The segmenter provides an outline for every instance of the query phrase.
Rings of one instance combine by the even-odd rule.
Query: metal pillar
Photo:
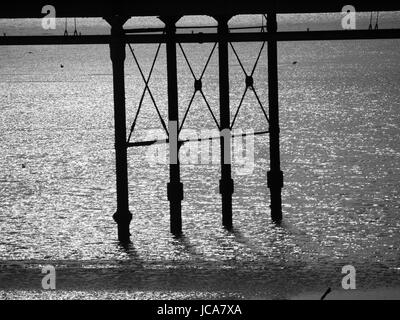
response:
[[[170,181],[167,186],[168,199],[170,203],[170,232],[176,236],[180,236],[182,233],[181,201],[183,200],[183,185],[180,180],[180,167],[178,153],[179,153],[178,136],[179,121],[178,102],[177,64],[176,51],[176,41],[175,37],[176,33],[176,23],[180,17],[173,16],[161,17],[159,18],[165,23],[167,40],[166,41],[167,74],[168,92],[168,107],[169,129],[170,167]]]
[[[280,168],[280,164],[279,121],[278,88],[278,77],[277,54],[277,40],[273,37],[268,40],[268,84],[269,106],[269,127],[270,149],[270,170],[267,175],[268,185],[270,192],[271,202],[270,206],[271,210],[271,217],[274,222],[280,222],[282,219],[281,189],[283,188],[283,174]],[[267,19],[267,29],[268,33],[277,34],[277,23],[275,10],[271,10],[268,14]]]
[[[124,74],[125,44],[123,25],[128,19],[127,17],[113,16],[106,19],[111,26],[111,31],[110,54],[112,62],[113,75],[114,109],[115,141],[116,173],[117,209],[113,217],[118,226],[118,238],[121,243],[126,243],[130,242],[130,237],[129,226],[132,219],[132,215],[129,210],[128,187],[128,182],[126,134],[125,92]]]
[[[222,222],[224,227],[228,229],[232,229],[232,195],[234,191],[234,184],[231,175],[231,146],[230,117],[229,84],[229,66],[228,43],[227,37],[229,32],[228,23],[230,16],[219,16],[215,18],[218,22],[218,30],[219,40],[218,44],[219,48],[219,85],[220,107],[221,155],[221,179],[219,185],[219,190],[222,197]]]

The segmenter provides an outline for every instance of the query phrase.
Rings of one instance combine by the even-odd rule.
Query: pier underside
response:
[[[150,0],[145,2],[129,1],[112,1],[99,5],[95,5],[74,1],[65,2],[55,1],[51,3],[56,9],[57,17],[102,17],[111,25],[111,35],[55,36],[8,36],[0,37],[0,45],[49,45],[106,44],[110,46],[110,54],[113,70],[113,77],[117,202],[117,208],[113,218],[118,225],[118,237],[121,242],[130,242],[130,223],[132,216],[129,206],[127,152],[127,148],[148,145],[156,142],[142,142],[142,145],[131,143],[126,135],[125,84],[124,62],[126,57],[127,44],[136,43],[165,43],[167,63],[168,103],[168,118],[163,122],[169,138],[163,142],[169,144],[170,152],[169,174],[170,180],[167,186],[166,196],[170,202],[171,232],[178,237],[182,234],[181,202],[184,198],[184,187],[180,179],[179,147],[182,142],[179,137],[180,125],[179,112],[177,69],[177,46],[183,43],[214,43],[218,51],[219,103],[220,119],[213,117],[220,132],[221,164],[221,174],[219,191],[221,195],[222,225],[229,230],[233,227],[232,198],[234,187],[231,172],[231,154],[230,148],[233,124],[231,120],[228,51],[233,42],[263,42],[267,44],[268,64],[268,111],[263,110],[268,124],[268,131],[262,132],[269,135],[270,166],[267,178],[270,197],[271,219],[278,224],[282,219],[282,204],[281,191],[283,187],[283,174],[280,163],[279,95],[278,84],[277,42],[281,41],[400,38],[400,29],[380,30],[359,30],[278,32],[277,14],[286,13],[340,12],[347,3],[343,1],[331,1],[327,3],[316,1],[289,3],[289,1],[249,1],[240,3],[220,1],[203,1],[199,2]],[[187,15],[209,15],[219,23],[213,32],[178,33],[176,24],[181,17]],[[266,29],[254,32],[231,32],[228,26],[229,19],[238,14],[264,14],[267,20]],[[42,7],[49,3],[34,2],[23,5],[17,3],[8,5],[0,11],[0,18],[43,18]],[[165,25],[164,28],[141,30],[124,30],[124,23],[133,16],[158,16]],[[368,4],[363,1],[353,1],[352,5],[359,11],[393,11],[400,10],[400,4],[395,5],[389,2],[383,1]],[[252,76],[246,74],[246,87],[254,90]],[[201,79],[194,78],[195,91],[201,92]]]

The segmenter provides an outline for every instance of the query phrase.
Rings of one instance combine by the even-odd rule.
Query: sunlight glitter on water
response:
[[[1,233],[0,248],[1,266],[14,259],[28,265],[30,261],[44,260],[50,263],[93,261],[106,261],[126,272],[140,271],[141,266],[150,264],[153,271],[132,279],[132,283],[145,283],[157,291],[156,280],[170,286],[174,278],[183,287],[175,287],[175,293],[190,296],[191,288],[199,283],[217,291],[217,281],[223,282],[223,293],[249,297],[260,294],[272,284],[272,297],[283,297],[297,286],[312,290],[320,284],[340,279],[340,264],[366,265],[365,274],[380,273],[370,281],[375,286],[398,281],[398,274],[393,271],[399,265],[398,224],[400,170],[399,163],[399,105],[398,87],[389,85],[398,82],[400,56],[392,41],[349,42],[281,44],[279,48],[282,139],[282,168],[285,173],[284,204],[284,222],[280,227],[272,224],[269,217],[269,197],[266,179],[268,167],[268,137],[255,137],[255,171],[249,176],[235,175],[234,213],[235,229],[231,233],[221,228],[220,197],[218,193],[219,166],[182,166],[182,175],[185,191],[183,206],[184,239],[174,239],[169,232],[169,206],[166,196],[168,166],[147,166],[145,149],[129,150],[130,206],[133,216],[131,227],[133,245],[129,250],[120,249],[116,242],[116,227],[111,217],[115,210],[112,90],[108,48],[70,47],[61,50],[51,47],[31,47],[33,54],[24,56],[25,48],[2,48],[2,57],[10,62],[1,66],[0,115],[1,136],[0,157],[0,219]],[[129,123],[133,118],[143,86],[131,61],[127,60],[127,113]],[[267,127],[258,107],[249,97],[237,121],[239,127],[261,129]],[[156,69],[158,75],[150,83],[162,114],[166,118],[166,87],[162,57]],[[200,101],[196,101],[187,122],[188,128],[198,129],[215,126]],[[160,127],[150,100],[146,100],[137,129]],[[216,61],[212,60],[207,76],[207,95],[217,113]],[[232,58],[232,103],[235,107],[243,90],[243,76]],[[180,56],[180,82],[184,84],[179,98],[185,107],[192,84],[190,75]],[[255,76],[263,102],[267,101],[265,63]],[[247,57],[246,67],[251,66],[258,46],[237,45],[238,52]],[[207,50],[194,46],[187,50],[192,61],[202,61]],[[281,276],[280,268],[294,268],[286,276],[291,285],[286,285],[269,279]],[[141,47],[137,51],[142,62],[149,62],[154,49]],[[372,54],[378,48],[387,56],[388,66],[376,63],[378,58]],[[79,297],[81,287],[70,276],[71,289]],[[2,280],[0,287],[14,288],[12,280]],[[101,271],[95,278],[96,290],[101,290]],[[158,272],[153,264],[161,261],[166,273]],[[27,281],[27,288],[36,288],[35,280]],[[382,75],[380,81],[374,81],[376,74]],[[295,67],[291,63],[293,58],[299,62]],[[363,57],[358,56],[360,51],[368,53]],[[59,70],[60,60],[66,67]],[[318,270],[310,275],[309,268]],[[364,286],[369,286],[366,274]],[[226,275],[220,280],[220,272]]]

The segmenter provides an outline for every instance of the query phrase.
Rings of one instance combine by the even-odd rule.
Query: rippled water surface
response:
[[[285,176],[283,195],[284,222],[279,227],[270,222],[267,177],[269,162],[268,136],[256,136],[255,141],[255,166],[252,174],[240,175],[234,162],[235,193],[233,198],[234,232],[228,232],[221,227],[221,201],[218,192],[219,168],[217,164],[181,166],[185,197],[183,204],[183,239],[174,239],[169,232],[169,205],[167,198],[168,166],[148,163],[148,155],[155,147],[130,149],[128,153],[132,246],[123,248],[116,241],[116,226],[111,218],[116,208],[113,138],[112,78],[108,46],[0,47],[0,290],[4,296],[17,289],[17,296],[29,296],[30,290],[40,290],[40,266],[53,263],[59,270],[57,285],[66,297],[157,298],[284,297],[312,290],[324,292],[327,286],[340,287],[342,265],[350,264],[356,266],[358,286],[365,289],[399,285],[400,257],[399,240],[400,218],[400,40],[280,43],[279,48],[279,73],[282,169]],[[127,51],[126,67],[127,125],[132,123],[143,87],[138,70]],[[245,100],[235,126],[245,131],[269,128],[251,92]],[[150,85],[163,117],[167,119],[165,54],[163,46]],[[134,136],[137,140],[150,137],[148,129],[162,129],[150,98],[146,96]],[[197,130],[216,127],[201,99],[196,99],[185,124],[186,128]],[[192,77],[178,50],[180,114],[181,119],[192,93]],[[218,118],[217,54],[213,56],[204,79],[204,92]],[[244,76],[231,50],[231,90],[232,114],[236,109],[244,88]],[[184,45],[196,75],[200,73],[212,45]],[[255,86],[262,101],[267,105],[267,60],[265,50],[255,73]],[[261,44],[234,44],[247,70],[251,70]],[[147,74],[156,46],[135,45],[135,51]]]

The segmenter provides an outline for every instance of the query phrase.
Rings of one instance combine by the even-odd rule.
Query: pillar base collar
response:
[[[220,194],[227,194],[232,195],[234,192],[234,183],[233,179],[227,179],[223,180],[220,180],[219,183],[219,190]]]
[[[114,221],[118,224],[128,224],[130,223],[132,219],[132,215],[130,211],[129,210],[123,211],[118,210],[114,213],[113,217]]]
[[[268,171],[267,174],[267,184],[268,188],[272,188],[277,187],[283,188],[283,172],[279,170],[280,171]]]
[[[183,188],[183,184],[180,182],[169,182],[167,185],[167,192],[168,200],[171,201],[182,201],[184,198]]]

